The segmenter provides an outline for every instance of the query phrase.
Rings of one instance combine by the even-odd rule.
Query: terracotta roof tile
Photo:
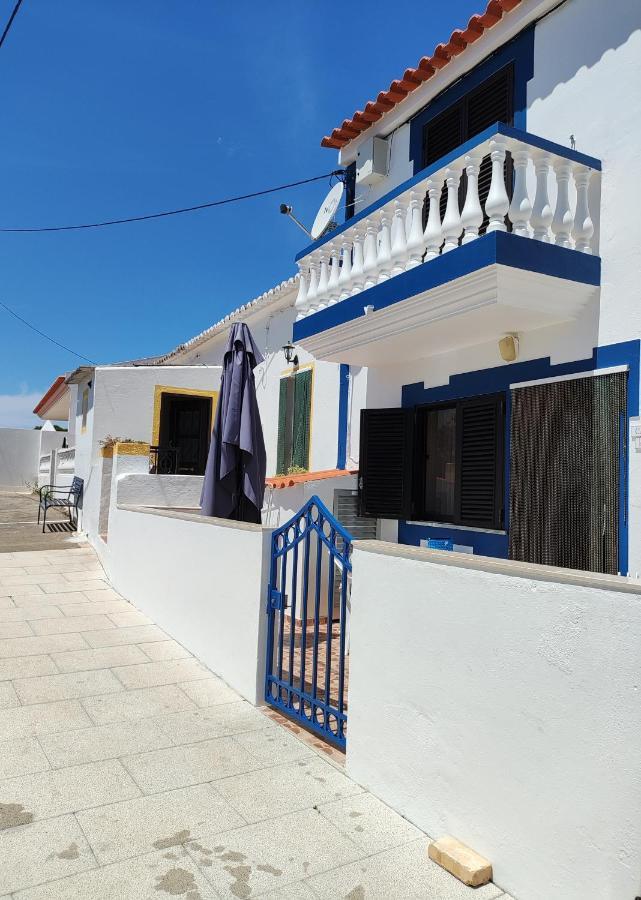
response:
[[[484,12],[471,17],[466,28],[453,30],[447,43],[438,44],[432,55],[423,57],[415,68],[410,68],[405,71],[402,79],[393,81],[387,91],[382,91],[375,101],[370,101],[366,104],[364,113],[359,111],[322,139],[321,146],[336,149],[340,149],[366,130],[385,113],[392,109],[401,102],[422,83],[430,78],[439,70],[447,66],[451,59],[464,52],[467,46],[473,43],[519,4],[523,0],[489,0]]]
[[[278,489],[282,489],[294,486],[298,484],[328,479],[338,477],[356,474],[358,470],[344,470],[334,469],[332,470],[323,470],[292,475],[282,475],[266,478],[266,485]]]

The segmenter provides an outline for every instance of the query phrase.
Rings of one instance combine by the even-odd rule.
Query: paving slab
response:
[[[134,690],[112,695],[89,698],[83,701],[85,709],[95,724],[106,724],[122,721],[133,721],[144,718],[193,709],[194,704],[181,690],[173,685],[164,685],[156,687]],[[160,722],[160,728],[167,733]]]
[[[207,678],[210,672],[204,666],[194,658],[187,659],[149,662],[143,664],[119,667],[114,668],[114,672],[121,681],[125,687],[132,689],[184,682]]]
[[[334,800],[361,793],[362,789],[330,764],[318,758],[307,758],[279,765],[246,774],[231,777],[217,783],[217,788],[225,799],[250,823],[273,818],[277,815],[319,805]]]
[[[0,639],[0,659],[33,655],[47,654],[53,652],[87,648],[87,643],[81,634],[66,634]]]
[[[213,738],[233,735],[269,727],[271,723],[264,716],[248,703],[244,701],[237,702],[172,714],[158,718],[157,723],[176,745],[196,742]],[[195,704],[189,699],[192,709]],[[181,691],[187,700],[186,695]]]
[[[148,658],[153,661],[159,661],[188,658],[191,657],[191,653],[176,641],[172,640],[165,640],[148,643],[142,643],[138,645]]]
[[[237,702],[238,698],[238,694],[223,681],[217,677],[209,675],[208,677],[185,683],[181,682],[179,683],[182,690],[195,702],[198,707],[204,707],[213,706],[225,703]]]
[[[85,671],[146,662],[148,657],[136,646],[127,644],[128,645],[52,653],[51,658],[61,672]]]
[[[78,700],[22,706],[4,711],[2,715],[2,736],[4,740],[15,740],[26,737],[71,730],[92,725],[92,722]]]
[[[8,681],[0,682],[0,710],[3,710],[20,706],[20,701],[12,683]],[[0,729],[1,727],[1,719],[0,721]]]
[[[187,843],[186,848],[196,863],[202,867],[206,877],[222,897],[252,897],[303,879],[309,876],[361,858],[365,854],[330,822],[312,808],[279,817],[270,821],[251,825],[221,834],[205,830],[197,840]]]
[[[14,894],[14,900],[160,900],[174,896],[189,900],[216,900],[217,896],[200,871],[185,851],[181,850],[175,852],[157,852],[77,875]]]
[[[13,599],[14,603],[16,602],[17,598],[30,597],[44,597],[44,591],[38,585],[4,587],[0,584],[0,597],[8,597]]]
[[[187,786],[215,781],[230,776],[263,768],[265,764],[242,747],[231,738],[218,738],[194,744],[167,748],[125,757],[121,761],[144,793],[151,794]]]
[[[65,616],[72,617],[90,615],[111,615],[118,613],[126,612],[132,607],[126,601],[122,600],[91,601],[87,599],[83,602],[76,602],[72,603],[60,602],[58,604],[59,611]]]
[[[25,738],[17,740],[0,742],[0,779],[10,778],[46,770],[51,767],[37,738]]]
[[[40,743],[52,767],[56,768],[121,757],[171,746],[171,742],[162,731],[149,720],[141,720],[137,722],[128,721],[39,736]]]
[[[6,621],[4,622],[0,622],[0,639],[31,636],[35,633],[26,621]]]
[[[357,900],[361,898],[398,898],[404,900],[493,900],[503,896],[503,892],[493,884],[478,888],[468,888],[427,858],[427,841],[424,837],[419,840],[333,869],[309,879],[309,885],[320,900]]]
[[[32,606],[38,604],[60,606],[60,604],[82,603],[89,602],[85,594],[79,591],[73,591],[71,592],[45,594],[43,591],[40,595],[26,595],[23,597],[14,597],[13,599],[16,606]]]
[[[73,583],[63,580],[63,576],[57,576],[61,578],[60,582],[50,582],[42,585],[43,589],[45,593],[72,593],[105,590],[109,588],[107,582],[98,579],[73,582]]]
[[[130,627],[106,629],[107,630],[85,632],[84,637],[88,645],[92,647],[103,647],[116,645],[157,641],[166,641],[168,637],[156,624]]]
[[[41,676],[30,678],[16,679],[13,684],[18,695],[23,704],[44,703],[113,693],[123,691],[123,686],[108,668],[99,670]]]
[[[96,860],[74,816],[67,815],[0,832],[0,893],[16,891],[96,867]]]
[[[372,855],[416,840],[424,836],[420,830],[368,792],[359,795],[319,806],[319,812],[328,819],[368,855]]]
[[[107,615],[89,614],[70,617],[62,617],[47,619],[39,619],[32,622],[31,626],[37,635],[48,635],[79,632],[97,631],[103,629],[114,629],[115,625]]]
[[[153,624],[152,620],[134,608],[130,608],[129,610],[110,615],[110,618],[117,627],[127,627],[140,625]]]
[[[238,734],[234,736],[233,740],[265,765],[265,766],[299,760],[308,757],[317,757],[310,746],[279,727],[273,726],[264,729]]]
[[[47,618],[62,617],[63,613],[59,608],[53,605],[26,605],[22,607],[17,606],[12,603],[11,607],[2,607],[0,604],[0,623],[17,622],[23,622],[43,618]]]
[[[85,582],[93,580],[102,580],[106,581],[106,575],[103,569],[95,566],[93,566],[74,571],[68,571],[64,573],[65,579],[70,582]]]
[[[24,823],[16,818],[28,817],[28,821],[44,819],[139,796],[141,791],[117,759],[45,771],[0,781],[0,830]]]
[[[15,678],[26,677],[50,674],[54,674],[58,671],[52,659],[46,655],[36,656],[17,657],[5,659],[0,659],[0,682],[6,680],[11,680]]]
[[[104,864],[158,849],[171,851],[207,830],[223,832],[246,824],[242,818],[220,795],[214,786],[205,784],[113,804],[78,814],[78,819],[89,842],[100,863]]]

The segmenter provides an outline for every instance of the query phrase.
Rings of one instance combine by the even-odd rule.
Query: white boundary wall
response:
[[[215,519],[187,513],[118,506],[110,522],[108,552],[105,563],[114,587],[251,703],[261,704],[264,692],[267,618],[265,608],[269,571],[271,531],[260,526]]]
[[[45,428],[41,429],[0,428],[0,488],[7,490],[27,491],[27,484],[36,485],[39,481],[40,458],[61,446],[66,434]]]
[[[435,838],[450,833],[493,861],[495,883],[522,900],[632,900],[641,890],[641,587],[624,579],[416,549],[377,542],[356,542],[353,553],[353,568],[347,773]]]

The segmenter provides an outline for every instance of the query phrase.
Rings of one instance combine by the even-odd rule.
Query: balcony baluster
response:
[[[299,284],[297,297],[295,302],[296,318],[297,321],[305,317],[309,310],[309,306],[307,296],[307,282],[309,269],[303,265],[299,263]]]
[[[338,301],[340,294],[339,280],[340,274],[340,248],[338,242],[332,242],[329,244],[330,262],[330,271],[328,283],[328,289],[329,305],[333,305]]]
[[[464,229],[463,244],[468,243],[478,238],[483,219],[483,212],[479,198],[479,189],[478,180],[482,157],[477,155],[469,155],[465,157],[467,181],[467,192],[461,216],[461,222]]]
[[[343,240],[342,245],[342,263],[338,283],[340,292],[339,296],[339,300],[343,300],[350,296],[350,289],[352,278],[352,244],[350,240]]]
[[[549,243],[549,230],[553,217],[553,211],[550,204],[548,193],[548,177],[550,169],[550,158],[547,153],[543,152],[535,155],[536,191],[531,220],[534,239]]]
[[[589,209],[588,196],[591,171],[587,166],[577,165],[574,169],[574,178],[576,189],[576,208],[572,233],[575,243],[575,250],[588,254],[592,253],[591,241],[594,231],[594,226]]]
[[[405,266],[407,258],[406,218],[407,214],[407,200],[402,196],[394,201],[394,215],[391,228],[391,253],[393,265],[392,270],[392,276],[400,274],[405,271]]]
[[[363,262],[364,288],[367,289],[373,287],[377,282],[377,226],[374,217],[367,219],[365,223],[365,236],[363,248]]]
[[[317,309],[324,309],[328,304],[328,287],[329,281],[328,258],[327,250],[325,247],[320,250],[320,266],[317,293],[317,300],[318,302]]]
[[[389,207],[383,207],[380,214],[380,227],[377,252],[377,260],[379,272],[378,277],[378,283],[387,280],[391,277],[392,258],[391,253],[391,225],[392,217],[390,213]]]
[[[532,204],[529,197],[527,185],[527,173],[530,156],[529,149],[515,149],[512,154],[514,166],[514,187],[512,199],[508,213],[512,226],[513,234],[525,237],[530,237],[528,225],[532,212]]]
[[[426,253],[425,260],[428,261],[438,256],[443,239],[442,228],[440,214],[440,202],[442,190],[442,181],[438,178],[430,178],[427,182],[427,191],[429,199],[429,207],[428,218],[424,234],[424,239],[426,247]]]
[[[425,247],[424,240],[422,222],[422,213],[424,198],[424,192],[412,191],[410,194],[410,200],[408,216],[408,228],[407,249],[409,257],[406,267],[408,270],[421,264]]]
[[[459,196],[458,196],[461,174],[461,168],[447,167],[445,174],[445,178],[447,190],[447,202],[442,224],[442,232],[445,238],[443,246],[442,253],[450,252],[459,246],[459,239],[462,232],[462,226],[459,208]]]
[[[310,271],[308,288],[307,293],[307,301],[310,311],[315,312],[319,306],[319,302],[317,298],[318,292],[318,272],[317,253],[312,253],[310,256]]]
[[[574,222],[569,199],[569,184],[571,169],[571,162],[564,160],[559,160],[554,165],[557,187],[557,199],[551,229],[555,237],[556,245],[568,248],[572,246],[570,238]]]
[[[364,282],[363,263],[363,235],[358,227],[354,233],[352,268],[352,289],[351,294],[356,295],[362,291]]]
[[[510,203],[505,184],[505,168],[506,148],[503,140],[497,139],[490,141],[492,172],[490,188],[485,205],[485,212],[489,219],[487,232],[501,231],[505,232],[507,228],[505,221],[505,217],[508,212]]]

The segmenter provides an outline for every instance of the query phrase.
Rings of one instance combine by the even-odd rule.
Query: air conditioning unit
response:
[[[356,184],[371,185],[375,184],[388,174],[389,164],[389,155],[390,147],[387,139],[379,136],[374,136],[360,146],[357,154],[356,167]]]

